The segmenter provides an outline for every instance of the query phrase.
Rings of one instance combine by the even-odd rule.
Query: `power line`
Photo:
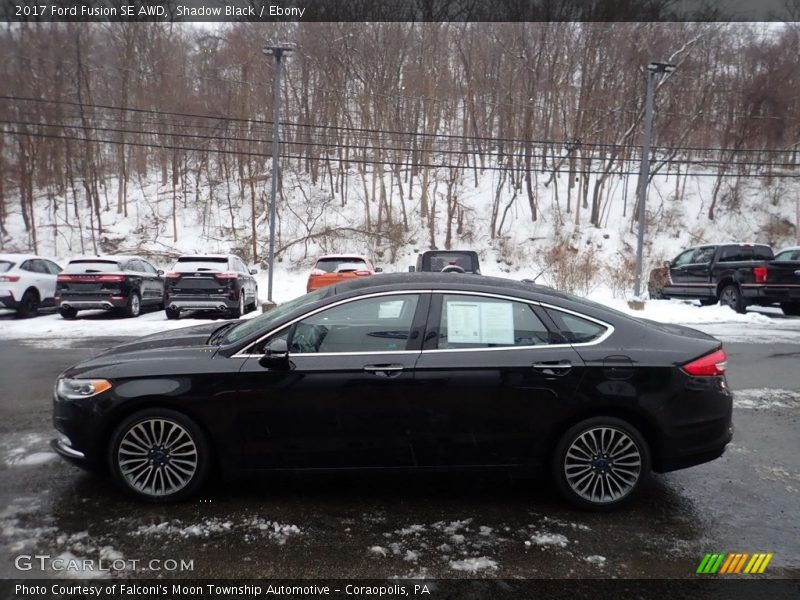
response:
[[[284,120],[280,125],[301,128],[332,130],[359,133],[373,133],[387,135],[460,140],[464,141],[513,143],[523,145],[537,144],[551,147],[562,146],[564,142],[545,140],[472,136],[456,134],[441,134],[421,132],[413,132],[372,128],[306,124]],[[252,119],[192,113],[146,109],[135,107],[96,104],[18,96],[2,95],[0,100],[25,101],[61,105],[96,108],[110,110],[215,120],[269,125],[273,125],[272,121],[260,119]],[[778,154],[794,154],[796,149],[779,150],[775,149],[727,148],[681,146],[653,146],[654,151],[674,152],[685,151],[694,152],[715,151],[724,152]],[[581,142],[581,147],[625,149],[629,150],[639,148],[639,145],[633,145],[592,142]]]
[[[123,128],[101,127],[94,125],[83,125],[33,122],[29,121],[6,120],[0,122],[15,125],[72,129],[86,131],[97,131],[138,135],[150,135],[183,138],[190,138],[222,142],[240,142],[264,144],[271,144],[272,140],[248,137],[238,137],[185,133],[187,132],[149,131]],[[800,167],[798,163],[769,163],[761,161],[729,161],[705,159],[690,159],[660,158],[656,156],[655,160],[664,164],[695,165],[710,167],[748,166],[778,168],[784,167],[793,168]],[[416,151],[412,148],[401,148],[390,146],[378,146],[306,141],[293,141],[285,138],[284,143],[291,146],[329,148],[368,151],[376,150],[411,153]],[[546,154],[525,154],[518,152],[501,154],[497,153],[460,150],[433,149],[428,152],[434,155],[507,158],[522,158],[535,160],[553,158]],[[580,162],[605,161],[604,157],[597,157],[589,155],[572,156],[572,160]],[[641,162],[641,157],[627,157],[618,161],[632,163]],[[124,121],[131,124],[139,124],[133,121]],[[124,143],[124,140],[116,140]]]
[[[200,148],[167,144],[159,144],[90,138],[18,131],[12,130],[4,132],[11,135],[22,135],[41,138],[67,140],[81,142],[110,144],[163,149],[180,150],[190,152],[213,152],[221,154],[244,156],[253,156],[263,158],[271,156],[270,154],[247,151]],[[445,168],[461,170],[471,170],[475,167],[469,165],[442,163],[426,163],[384,160],[380,161],[351,158],[342,158],[326,156],[309,156],[284,153],[281,158],[302,160],[331,161],[348,164],[377,164],[410,168]],[[764,178],[789,179],[800,178],[800,174],[770,173],[768,174],[749,174],[748,177]],[[629,175],[638,175],[638,171],[614,171],[610,172],[591,170],[580,170],[580,174],[614,175],[618,176]],[[513,168],[498,166],[485,166],[480,169],[487,171],[524,171],[522,167]],[[738,175],[719,173],[690,173],[689,175],[697,177],[729,177]],[[539,173],[551,173],[555,169],[530,169]],[[668,172],[660,173],[661,176],[675,176],[680,174]],[[559,173],[569,174],[570,170],[555,170]]]

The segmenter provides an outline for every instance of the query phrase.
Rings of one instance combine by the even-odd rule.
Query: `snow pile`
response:
[[[561,547],[562,548],[566,547],[569,541],[565,536],[561,534],[542,532],[538,532],[532,536],[529,541],[526,541],[526,546],[535,545],[540,547],[543,549],[549,546]]]
[[[483,556],[476,558],[468,558],[460,560],[451,560],[449,564],[452,570],[474,573],[476,573],[481,570],[496,570],[499,564],[494,560],[487,557]]]
[[[185,525],[179,520],[165,521],[155,524],[141,525],[128,533],[135,537],[149,536],[162,537],[171,537],[187,539],[205,539],[231,533],[242,534],[244,541],[266,537],[279,545],[283,545],[292,537],[303,533],[297,525],[282,523],[257,517],[252,517],[237,523],[232,521],[215,518],[207,518],[198,523]]]
[[[231,530],[233,524],[229,521],[222,521],[218,519],[205,519],[201,522],[183,527],[179,520],[169,521],[165,521],[157,524],[143,525],[130,532],[129,535],[134,536],[169,536],[187,538],[201,538],[206,539],[218,534],[227,532]]]
[[[593,564],[601,567],[605,566],[607,560],[606,557],[598,555],[591,555],[584,558],[585,561],[591,564]]]
[[[741,409],[750,409],[757,410],[761,409],[788,408],[800,407],[800,392],[788,390],[766,388],[764,389],[752,389],[738,390],[734,392],[734,407]]]

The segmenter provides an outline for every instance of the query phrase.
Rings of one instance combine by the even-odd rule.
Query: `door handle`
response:
[[[367,365],[362,369],[367,373],[383,377],[395,377],[401,374],[404,368],[402,365],[390,364],[377,364],[373,365]]]
[[[565,376],[572,370],[572,363],[569,361],[554,361],[550,362],[533,363],[532,368],[548,376]]]

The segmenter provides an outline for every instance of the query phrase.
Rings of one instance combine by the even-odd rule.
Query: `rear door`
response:
[[[545,323],[540,309],[531,302],[487,294],[449,292],[434,295],[424,346],[415,370],[419,385],[417,395],[408,402],[414,413],[412,435],[415,459],[420,466],[466,466],[528,464],[538,455],[557,413],[571,400],[583,374],[583,361],[570,345],[555,337]]]

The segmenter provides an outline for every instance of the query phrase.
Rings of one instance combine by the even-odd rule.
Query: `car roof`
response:
[[[359,258],[365,260],[369,260],[368,256],[361,254],[354,253],[350,254],[327,254],[319,256],[316,260],[329,259],[333,258],[335,259],[344,258],[342,259]]]
[[[31,254],[13,253],[5,253],[0,255],[0,260],[7,260],[20,261],[32,259],[39,259],[46,258],[40,256]]]
[[[83,256],[70,259],[69,264],[78,261],[84,262],[87,261],[98,261],[119,262],[133,260],[146,260],[139,256],[133,255],[101,255],[99,256]]]
[[[193,258],[207,258],[224,259],[228,259],[236,255],[223,254],[209,253],[198,253],[194,254],[179,255],[178,260],[182,259]]]
[[[547,296],[567,299],[567,296],[557,290],[544,286],[510,279],[466,273],[416,272],[402,272],[400,273],[388,273],[348,280],[334,286],[334,295],[345,294],[352,292],[367,293],[383,291],[423,289],[462,290],[500,294],[504,292],[517,295],[521,293],[532,298],[536,296]]]
[[[791,246],[783,248],[782,248],[776,252],[776,254],[787,251],[795,251],[800,250],[800,246]]]

